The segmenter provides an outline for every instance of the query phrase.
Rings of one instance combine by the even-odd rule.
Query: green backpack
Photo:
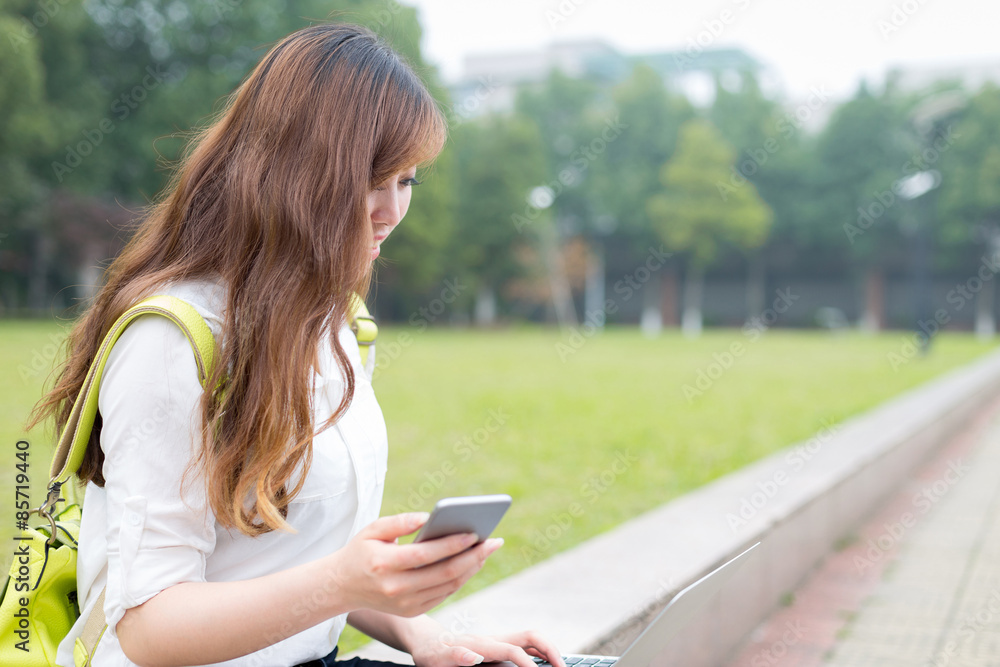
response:
[[[101,344],[59,439],[52,463],[47,498],[38,509],[28,511],[26,441],[17,444],[21,472],[16,477],[16,518],[21,531],[15,539],[14,558],[0,598],[0,665],[24,667],[55,667],[58,646],[80,616],[77,594],[77,543],[82,513],[77,484],[72,478],[82,463],[97,411],[100,382],[110,351],[127,326],[140,315],[153,314],[168,318],[184,332],[194,350],[200,381],[203,386],[211,375],[215,354],[215,340],[206,322],[190,304],[176,297],[159,295],[144,300],[124,313],[114,324]],[[102,591],[74,646],[74,667],[88,667],[106,627]],[[369,351],[377,336],[377,328],[360,297],[355,295],[352,305],[352,329],[358,339],[363,364],[367,364]],[[37,514],[37,522],[30,521]]]

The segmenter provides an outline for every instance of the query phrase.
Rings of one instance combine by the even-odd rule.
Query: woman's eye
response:
[[[421,185],[423,182],[418,180],[414,177],[408,177],[410,178],[405,178],[399,181],[399,187],[403,188]],[[372,189],[373,192],[377,192],[385,190],[385,185],[381,186],[377,186]]]

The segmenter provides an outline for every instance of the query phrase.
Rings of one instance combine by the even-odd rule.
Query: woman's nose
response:
[[[384,187],[376,190],[372,193],[373,207],[370,213],[372,220],[385,225],[394,226],[400,222],[398,193],[392,188],[388,187]]]

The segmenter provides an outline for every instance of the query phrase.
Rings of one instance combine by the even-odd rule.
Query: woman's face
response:
[[[374,243],[371,252],[371,260],[376,259],[379,255],[381,243],[399,223],[407,211],[410,202],[412,191],[412,186],[419,183],[415,178],[416,166],[397,173],[388,179],[382,184],[371,191],[368,196],[368,211],[372,222]]]

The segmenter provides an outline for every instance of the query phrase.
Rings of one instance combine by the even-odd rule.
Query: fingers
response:
[[[463,552],[475,544],[478,538],[474,533],[463,533],[435,539],[429,541],[404,545],[399,548],[400,564],[402,568],[411,569],[424,567]]]
[[[373,522],[360,531],[359,535],[364,538],[392,542],[399,537],[409,534],[419,529],[428,520],[429,516],[426,512],[414,512],[383,517]]]
[[[453,646],[448,651],[448,656],[452,662],[460,667],[471,667],[484,661],[485,657],[463,646]]]
[[[560,653],[555,645],[543,638],[537,633],[533,631],[526,631],[505,637],[504,636],[503,641],[522,647],[529,653],[545,659],[555,667],[566,667]]]
[[[503,544],[503,539],[492,539],[476,546],[475,534],[458,534],[415,544],[398,545],[394,541],[399,537],[411,533],[425,523],[428,515],[424,513],[412,513],[384,517],[366,526],[349,544],[350,553],[338,552],[341,559],[350,564],[360,582],[355,595],[363,606],[407,617],[414,616],[435,606],[457,590],[483,566],[487,557]]]
[[[412,572],[417,578],[413,584],[420,590],[424,590],[443,585],[454,585],[454,591],[483,567],[487,558],[504,544],[502,539],[491,539],[473,548],[469,548],[462,552],[433,562]]]
[[[526,631],[503,637],[489,637],[473,635],[465,635],[446,642],[453,649],[462,649],[449,651],[448,655],[455,665],[469,667],[469,658],[481,656],[483,660],[490,662],[509,661],[520,667],[538,667],[531,657],[532,655],[548,660],[555,667],[566,667],[560,655],[553,645],[533,631]],[[472,656],[465,655],[464,651],[472,652]]]
[[[411,598],[411,603],[403,614],[407,616],[428,611],[440,604],[464,585],[467,580],[480,570],[487,557],[499,546],[495,543],[489,545],[485,543],[465,552],[429,566],[406,572],[403,576],[409,577],[406,586]]]
[[[511,643],[490,639],[484,639],[483,644],[474,647],[479,651],[491,662],[502,661],[509,661],[514,663],[520,667],[538,667],[524,649]]]
[[[448,597],[460,589],[464,583],[465,579],[452,580],[423,589],[415,593],[421,597],[421,607],[424,612],[429,611],[443,602]]]

